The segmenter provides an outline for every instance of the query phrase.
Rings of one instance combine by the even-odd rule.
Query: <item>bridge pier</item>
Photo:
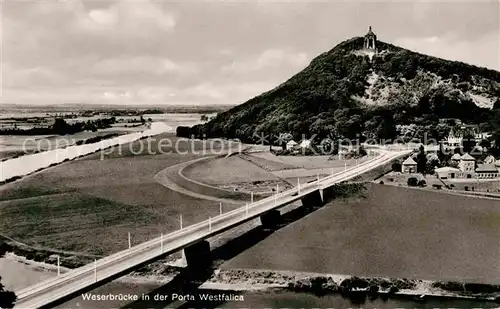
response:
[[[281,221],[282,220],[280,212],[277,210],[271,210],[267,212],[260,216],[260,220],[263,227],[263,228],[268,229],[275,229]]]
[[[302,205],[307,208],[318,207],[320,207],[324,205],[324,200],[323,198],[324,194],[323,189],[318,189],[308,194],[301,198]]]
[[[211,264],[212,260],[211,256],[210,245],[208,241],[204,240],[191,245],[183,249],[184,253],[185,260],[189,268],[203,268],[207,267]]]
[[[323,190],[323,199],[324,203],[327,203],[335,198],[335,190],[334,186],[329,186],[331,187],[325,188]]]

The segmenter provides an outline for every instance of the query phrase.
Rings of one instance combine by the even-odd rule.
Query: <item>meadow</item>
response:
[[[150,141],[150,148],[157,154],[151,154],[146,147],[139,147],[144,140],[131,143],[132,147],[124,147],[110,151],[101,159],[101,153],[96,153],[46,169],[0,187],[0,234],[33,246],[93,254],[105,255],[128,247],[128,232],[132,233],[132,243],[135,244],[179,228],[179,214],[183,215],[184,226],[204,220],[209,216],[219,213],[219,203],[197,199],[170,190],[155,181],[153,176],[166,167],[190,160],[204,155],[199,153],[204,147],[201,141],[175,144],[178,139],[170,134],[163,134]],[[169,138],[172,143],[159,143],[160,138]]]

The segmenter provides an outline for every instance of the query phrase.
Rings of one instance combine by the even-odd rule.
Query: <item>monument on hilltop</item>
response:
[[[365,35],[364,40],[364,45],[363,49],[367,50],[368,51],[372,51],[376,53],[376,44],[377,36],[373,33],[372,28],[373,27],[369,26],[369,29],[367,34]]]

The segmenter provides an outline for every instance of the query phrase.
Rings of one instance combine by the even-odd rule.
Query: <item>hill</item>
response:
[[[218,115],[207,123],[182,131],[180,135],[189,133],[198,136],[237,138],[251,143],[261,133],[276,135],[290,133],[298,140],[303,136],[319,138],[354,138],[360,135],[364,138],[394,138],[401,135],[401,128],[410,125],[419,128],[412,133],[416,137],[424,131],[432,137],[440,139],[448,134],[450,121],[445,119],[456,119],[464,123],[477,124],[484,130],[491,130],[491,121],[495,103],[500,103],[500,72],[459,62],[446,60],[418,53],[377,40],[377,52],[363,49],[364,37],[355,37],[339,44],[329,51],[315,57],[306,68],[275,88]]]

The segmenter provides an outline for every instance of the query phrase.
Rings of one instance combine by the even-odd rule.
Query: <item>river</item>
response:
[[[150,128],[142,132],[138,132],[122,135],[114,138],[106,139],[96,143],[71,146],[64,148],[60,148],[23,156],[0,162],[0,182],[13,177],[27,175],[40,169],[45,168],[53,164],[61,163],[65,160],[71,160],[80,156],[92,153],[113,146],[125,144],[139,139],[144,137],[151,136],[164,132],[170,132],[174,129],[162,122],[153,122]]]

